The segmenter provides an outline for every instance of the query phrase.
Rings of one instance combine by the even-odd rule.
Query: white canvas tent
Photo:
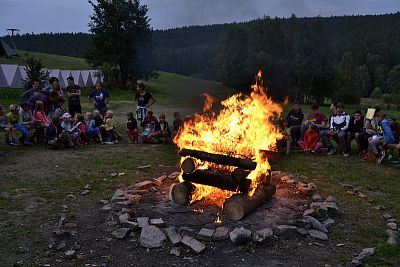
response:
[[[63,81],[64,87],[62,88],[66,88],[67,84],[68,86],[67,79],[70,75],[71,77],[71,71],[69,70],[62,70],[60,71],[61,75],[61,78],[63,79],[59,79]]]
[[[1,63],[0,66],[0,88],[3,88],[8,87],[8,84],[6,80],[5,76],[2,70]]]
[[[81,74],[81,70],[71,70],[71,75],[74,79],[75,84],[81,87],[84,87],[85,85]]]
[[[19,66],[19,68],[21,75],[22,80],[25,81],[27,78],[27,74],[25,68],[27,67],[23,66]]]
[[[15,88],[19,88],[23,87],[21,73],[19,69],[18,65],[6,64],[2,64],[1,66],[3,74],[4,74],[8,87]]]
[[[85,87],[93,87],[93,84],[92,79],[90,73],[90,71],[88,70],[81,70],[81,73],[83,81],[85,85]]]
[[[101,82],[101,80],[98,76],[97,78],[99,71],[97,70],[90,70],[90,77],[91,75],[93,85],[95,85],[97,82]]]

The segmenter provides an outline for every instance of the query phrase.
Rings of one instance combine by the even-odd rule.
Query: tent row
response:
[[[94,86],[97,82],[101,82],[101,79],[98,74],[100,72],[97,70],[71,70],[49,69],[43,69],[44,72],[47,73],[48,77],[56,77],[59,79],[61,88],[65,88],[67,85],[67,78],[70,76],[74,77],[75,83],[81,87],[90,87]],[[0,64],[0,88],[22,88],[24,84],[24,81],[27,77],[25,66],[14,65],[10,64]]]

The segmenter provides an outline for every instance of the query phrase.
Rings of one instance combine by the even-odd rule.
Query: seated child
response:
[[[147,111],[146,117],[144,119],[141,124],[144,130],[142,134],[142,138],[144,143],[151,143],[155,132],[156,126],[158,123],[157,119],[153,116],[153,112],[151,111]]]
[[[62,132],[61,123],[61,119],[56,117],[52,121],[46,130],[46,146],[47,148],[60,149],[63,144],[62,142],[62,138],[60,138]]]
[[[128,112],[130,113],[127,113],[127,121],[126,132],[129,139],[128,142],[137,144],[138,142],[138,130],[137,121],[134,116],[132,112]]]
[[[115,143],[118,143],[118,141],[115,135],[115,129],[113,125],[113,112],[112,110],[108,110],[104,119],[104,124],[101,126],[104,130],[105,128],[105,140],[107,140],[103,143],[108,144],[113,144],[115,140]]]
[[[159,116],[159,122],[160,123],[156,124],[155,134],[154,132],[154,137],[159,139],[161,142],[160,138],[164,138],[164,144],[168,143],[171,137],[171,131],[170,133],[168,122],[166,122],[164,113]]]
[[[87,121],[87,130],[86,128],[87,135],[89,139],[94,139],[99,138],[99,140],[102,144],[103,142],[103,140],[100,129],[99,127],[96,127],[96,122],[94,118],[93,117],[92,113],[88,112],[86,113]]]
[[[68,144],[65,146],[68,147],[79,146],[78,142],[79,138],[79,131],[76,126],[75,128],[73,125],[71,115],[68,113],[64,113],[64,114],[61,118],[62,122],[61,123],[61,128],[63,132],[62,137],[67,141],[64,143]]]
[[[173,130],[173,136],[175,136],[181,127],[182,127],[183,123],[182,119],[180,117],[180,113],[178,112],[174,112]]]
[[[318,143],[319,137],[318,129],[316,125],[314,124],[310,124],[308,129],[304,135],[304,141],[298,141],[298,144],[303,150],[306,154],[311,153],[309,152],[313,153],[321,147],[321,145],[322,144]]]
[[[368,140],[371,148],[376,157],[378,165],[379,164],[380,164],[385,157],[385,150],[389,144],[393,144],[394,143],[394,139],[393,134],[388,121],[386,118],[386,114],[381,111],[376,114],[376,116],[378,123],[377,130],[377,134],[372,136]],[[382,145],[382,149],[381,150],[380,145]]]
[[[98,127],[100,130],[102,138],[102,140],[104,140],[106,136],[106,132],[104,127],[100,127],[104,124],[104,119],[99,110],[93,110],[93,118],[95,122],[95,126],[94,128]]]
[[[10,111],[7,115],[9,124],[12,125],[12,128],[21,132],[24,146],[25,145],[29,145],[30,144],[29,139],[30,133],[25,126],[23,126],[21,122],[21,118],[19,112],[19,107],[16,105],[10,105]],[[12,130],[11,133],[12,136],[11,145],[18,145],[18,144],[15,139],[16,137],[15,131]]]
[[[11,125],[8,124],[8,118],[6,114],[4,106],[0,105],[0,132],[5,132],[6,142],[8,144],[12,145],[10,139],[12,129]]]
[[[88,144],[89,140],[89,138],[87,134],[87,127],[84,115],[80,114],[77,114],[76,117],[76,122],[75,126],[79,129],[80,136],[79,137],[79,141],[78,141],[81,145],[86,144]]]
[[[43,127],[48,127],[50,123],[50,121],[47,117],[44,111],[44,105],[42,101],[36,101],[34,110],[33,117],[36,122],[40,122],[40,125]]]
[[[48,117],[51,121],[52,120],[55,118],[60,118],[66,111],[65,102],[63,99],[62,101],[54,110],[49,113]]]

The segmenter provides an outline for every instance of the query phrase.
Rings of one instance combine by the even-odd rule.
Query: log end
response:
[[[179,205],[187,205],[190,203],[193,187],[190,183],[186,182],[183,183],[175,184],[172,189],[171,192],[171,197],[174,203],[178,204]]]
[[[245,211],[241,203],[236,200],[237,196],[232,196],[232,197],[226,200],[223,206],[223,211],[225,215],[226,215],[233,220],[239,221],[240,220],[246,216]]]

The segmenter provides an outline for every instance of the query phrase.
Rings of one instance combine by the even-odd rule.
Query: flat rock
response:
[[[111,202],[114,203],[125,201],[127,200],[127,198],[123,196],[114,196],[111,198]]]
[[[390,218],[392,219],[387,219],[387,222],[390,223],[396,223],[396,219]]]
[[[387,220],[392,218],[392,215],[386,213],[382,215],[384,219],[386,219]]]
[[[107,204],[103,206],[102,209],[104,211],[111,211],[112,209],[112,205],[111,204]]]
[[[138,224],[136,222],[128,221],[129,220],[122,222],[121,225],[123,228],[128,228],[132,230],[133,231],[135,231],[139,229]]]
[[[397,224],[392,222],[387,224],[388,229],[395,230],[397,230]]]
[[[90,184],[86,184],[84,188],[86,190],[92,190],[92,186],[91,188]]]
[[[192,237],[188,236],[184,236],[181,242],[192,249],[195,253],[200,253],[206,249],[204,248],[206,248],[204,244]]]
[[[153,183],[158,186],[161,186],[163,184],[164,180],[165,180],[169,177],[167,175],[163,175],[153,180]]]
[[[362,265],[363,261],[364,261],[371,256],[375,254],[375,248],[364,248],[361,253],[357,256],[352,259],[351,264],[351,265],[355,266],[359,266]]]
[[[121,214],[118,218],[119,220],[119,221],[121,224],[131,219],[130,215],[126,213]]]
[[[396,237],[390,236],[389,237],[387,240],[387,244],[388,244],[392,246],[397,245],[397,240],[394,238]]]
[[[109,204],[109,201],[107,200],[101,199],[99,202],[104,205]]]
[[[77,199],[75,195],[71,194],[67,195],[64,199],[68,201],[73,201]]]
[[[296,235],[297,233],[297,228],[296,226],[288,225],[278,225],[274,227],[274,233],[278,236],[285,238],[290,238]]]
[[[110,173],[110,177],[114,177],[118,176],[118,173],[113,172],[115,173]]]
[[[307,210],[304,213],[304,215],[309,215],[318,219],[323,219],[328,217],[328,209],[326,205],[322,202],[315,202],[310,204],[310,209],[314,210],[314,212],[311,212]]]
[[[201,228],[197,235],[199,239],[206,241],[211,241],[214,233],[215,233],[215,230],[210,229],[206,228]]]
[[[177,232],[175,227],[169,227],[165,229],[165,233],[166,233],[169,239],[173,245],[176,245],[181,242],[182,238]]]
[[[173,247],[170,252],[171,255],[174,255],[178,257],[181,255],[181,248],[177,247]]]
[[[164,227],[165,225],[165,224],[162,218],[159,218],[155,219],[151,219],[150,222],[151,225],[154,225],[158,227]]]
[[[178,231],[179,234],[182,235],[194,235],[196,232],[196,230],[190,227],[189,227],[183,226],[185,227],[180,227]]]
[[[85,196],[91,193],[91,190],[86,189],[84,190],[80,193],[81,196]]]
[[[144,165],[143,166],[139,166],[138,165],[137,170],[145,170],[151,168],[151,165]]]
[[[161,247],[166,239],[166,237],[164,233],[157,227],[153,225],[149,225],[151,226],[143,227],[142,229],[140,237],[140,245],[144,247],[151,248],[156,248]]]
[[[310,222],[313,228],[317,230],[321,231],[325,233],[328,233],[328,230],[323,224],[313,217],[309,216],[305,216],[302,218]]]
[[[120,228],[118,229],[114,231],[113,231],[112,235],[117,239],[123,239],[127,234],[130,230],[129,228]]]
[[[327,219],[323,221],[322,222],[323,225],[328,229],[335,224],[335,220],[334,220],[330,218]]]
[[[339,208],[335,202],[323,202],[327,208],[328,210],[328,214],[331,216],[337,215],[339,211]]]
[[[218,227],[218,229],[217,227],[213,236],[213,239],[217,241],[219,241],[227,239],[229,235],[229,229],[225,227]]]
[[[142,182],[136,183],[134,186],[135,189],[140,190],[148,190],[152,188],[153,184],[151,181],[144,181]]]
[[[138,224],[139,228],[143,228],[149,226],[149,218],[147,217],[139,217],[136,219]]]
[[[328,237],[324,232],[316,230],[309,230],[309,235],[313,238],[323,240],[328,240]]]
[[[301,235],[305,236],[309,234],[309,230],[308,230],[304,228],[297,228],[297,232]]]
[[[234,244],[242,244],[246,243],[251,240],[251,236],[252,232],[249,230],[242,227],[238,227],[231,231],[229,235],[231,240]]]
[[[386,229],[386,233],[389,237],[392,236],[396,238],[397,238],[398,234],[398,232],[396,230]]]
[[[113,197],[121,197],[125,195],[126,193],[126,191],[122,189],[118,189],[113,193]]]
[[[270,228],[267,228],[259,230],[254,233],[253,234],[252,240],[256,243],[264,243],[269,241],[272,240],[274,233],[272,229]]]

